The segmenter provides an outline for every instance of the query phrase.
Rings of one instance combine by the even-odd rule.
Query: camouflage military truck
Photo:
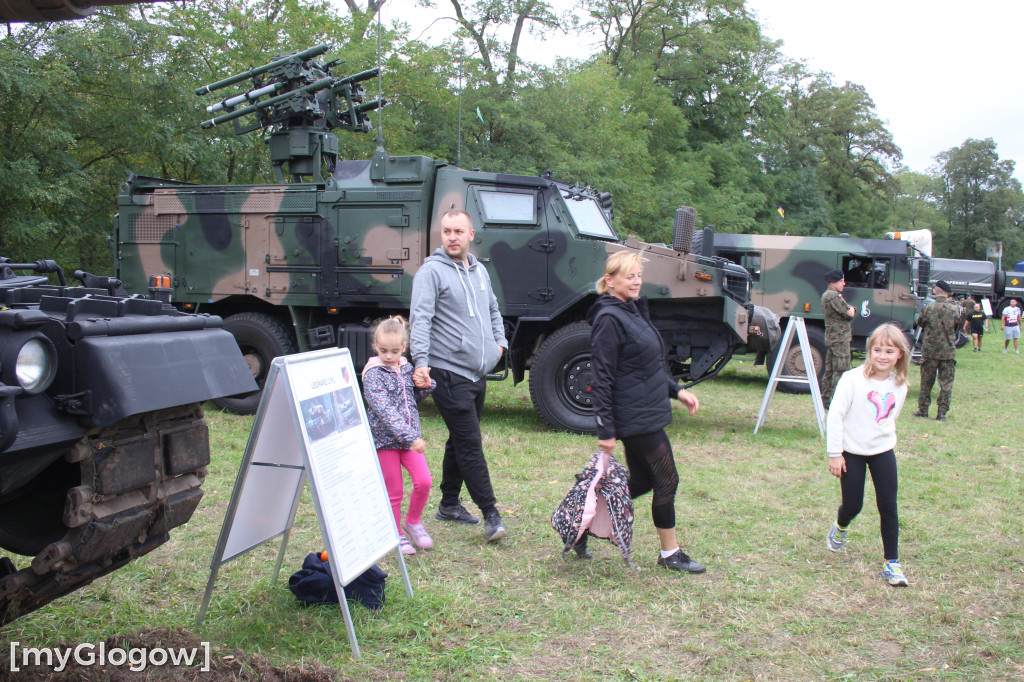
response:
[[[320,45],[199,90],[203,92],[250,79],[251,89],[224,102],[253,102],[257,92],[275,93],[276,104],[249,104],[211,121],[211,126],[249,112],[258,120],[242,130],[269,129],[269,144],[278,184],[251,186],[198,186],[176,181],[133,176],[119,195],[114,239],[118,272],[128,291],[141,291],[152,274],[169,273],[176,307],[224,316],[224,327],[233,333],[261,386],[273,357],[303,350],[341,345],[349,348],[359,369],[371,352],[371,325],[375,318],[408,311],[413,278],[424,259],[441,244],[439,218],[446,209],[459,208],[470,212],[476,233],[471,250],[488,267],[511,344],[502,369],[520,383],[529,369],[531,399],[540,416],[552,427],[575,432],[594,431],[589,386],[589,326],[584,320],[608,254],[623,249],[642,251],[646,258],[644,291],[651,299],[651,313],[667,344],[675,376],[690,383],[711,377],[723,367],[736,347],[759,340],[747,338],[751,317],[748,273],[725,259],[688,253],[695,214],[684,209],[678,214],[676,248],[620,239],[611,224],[610,195],[540,177],[465,170],[424,156],[391,156],[381,148],[367,160],[337,160],[337,139],[327,131],[336,127],[362,132],[370,128],[365,112],[382,104],[365,101],[360,82],[377,71],[338,78],[317,57],[328,49]],[[260,397],[220,400],[223,406],[240,414],[255,411]]]
[[[846,286],[842,296],[858,311],[852,322],[852,350],[863,350],[867,338],[876,327],[885,322],[896,322],[910,337],[916,317],[916,306],[924,289],[912,279],[911,258],[906,241],[890,239],[863,239],[844,237],[800,237],[769,235],[717,234],[714,238],[714,253],[744,267],[751,273],[751,299],[754,304],[764,307],[777,314],[784,329],[790,317],[804,317],[814,363],[820,383],[826,349],[821,301],[825,287],[824,274],[831,269],[840,269],[845,273]],[[785,373],[794,376],[804,376],[804,362],[798,344],[794,343],[784,361]],[[806,383],[780,382],[779,388],[791,392],[805,392],[810,390]],[[774,365],[776,352],[760,353],[756,362],[766,362],[769,372]],[[924,284],[928,282],[926,266],[921,272]]]
[[[988,299],[991,303],[994,317],[1001,318],[1002,311],[1014,298],[1021,302],[1024,291],[1024,273],[998,270],[992,261],[938,258],[931,258],[920,262],[927,263],[927,278],[932,287],[937,280],[943,280],[950,284],[954,298],[965,295],[979,302],[983,299]]]
[[[7,622],[120,567],[166,542],[171,529],[188,521],[202,497],[201,485],[211,456],[201,402],[256,389],[232,336],[221,329],[220,318],[184,314],[162,301],[125,296],[116,280],[75,272],[85,286],[67,286],[62,271],[53,260],[19,264],[0,258],[0,549],[32,558],[30,565],[19,569],[10,556],[0,555],[0,623]],[[60,285],[47,284],[49,274],[56,274]]]

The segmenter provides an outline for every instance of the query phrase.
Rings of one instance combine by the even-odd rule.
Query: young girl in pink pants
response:
[[[368,361],[362,373],[364,394],[371,431],[395,518],[399,531],[401,552],[408,555],[416,554],[416,547],[425,550],[433,548],[433,541],[422,524],[421,517],[429,496],[432,479],[424,454],[426,446],[422,436],[416,403],[426,397],[435,387],[417,388],[413,382],[413,368],[404,355],[408,346],[408,328],[403,317],[393,316],[382,321],[375,327],[373,346],[378,355]],[[401,522],[401,508],[404,496],[402,467],[409,473],[413,486],[405,521]]]

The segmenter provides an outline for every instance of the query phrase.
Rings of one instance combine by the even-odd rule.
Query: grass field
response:
[[[809,396],[776,395],[760,433],[751,434],[766,384],[766,370],[735,359],[721,376],[694,388],[703,405],[695,418],[678,411],[669,431],[681,477],[676,505],[681,545],[709,570],[701,576],[675,575],[656,567],[657,540],[650,518],[650,497],[638,500],[633,552],[636,568],[626,567],[611,543],[591,539],[595,560],[564,559],[548,519],[596,445],[596,439],[549,432],[532,410],[526,385],[492,384],[484,417],[485,448],[509,537],[497,545],[484,544],[479,527],[445,525],[432,519],[439,494],[435,487],[424,519],[438,547],[407,559],[415,597],[406,597],[394,557],[381,562],[390,573],[387,606],[378,613],[352,607],[363,657],[353,661],[343,621],[337,607],[300,608],[285,584],[306,553],[323,546],[308,491],[302,501],[281,577],[269,582],[278,546],[271,544],[222,567],[206,622],[196,631],[195,620],[251,421],[208,409],[214,455],[203,502],[190,524],[173,532],[171,542],[119,572],[3,628],[4,639],[34,646],[97,641],[142,632],[188,633],[211,643],[218,658],[255,653],[297,677],[335,674],[342,679],[611,679],[634,680],[701,679],[827,680],[1024,679],[1024,472],[1021,427],[1024,410],[1024,357],[999,353],[992,338],[984,354],[961,350],[952,408],[947,423],[914,418],[918,377],[913,366],[911,392],[899,423],[901,559],[911,587],[896,590],[881,580],[881,542],[871,486],[842,553],[827,552],[824,539],[839,502],[838,482],[830,477]],[[431,470],[439,481],[444,426],[429,400],[422,408]],[[255,673],[242,662],[236,674]]]

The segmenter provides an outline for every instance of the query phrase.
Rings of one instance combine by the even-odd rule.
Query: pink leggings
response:
[[[389,449],[377,451],[378,457],[397,525],[401,535],[401,507],[404,496],[404,488],[402,466],[408,472],[413,484],[406,520],[409,524],[420,523],[422,513],[429,497],[432,479],[424,454],[413,450],[403,450]]]

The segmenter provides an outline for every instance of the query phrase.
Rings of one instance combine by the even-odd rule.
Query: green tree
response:
[[[896,188],[890,168],[898,166],[902,153],[875,112],[873,101],[862,86],[850,83],[839,86],[833,84],[830,73],[809,73],[801,62],[789,62],[778,73],[779,93],[785,104],[783,114],[770,120],[764,135],[766,143],[766,171],[772,176],[775,190],[787,212],[787,223],[797,226],[797,234],[834,234],[842,232],[865,237],[876,237],[888,230],[892,222]]]
[[[896,191],[893,229],[901,231],[919,230],[924,229],[930,230],[933,236],[933,244],[946,240],[947,228],[945,218],[939,207],[939,201],[942,185],[939,179],[931,175],[912,171],[902,167],[894,176]]]
[[[659,202],[662,209],[689,203],[698,209],[699,220],[729,231],[756,231],[758,218],[768,213],[768,185],[762,170],[756,131],[771,108],[772,94],[763,73],[775,59],[775,44],[766,40],[741,0],[657,0],[646,2],[627,0],[590,0],[585,5],[604,40],[604,54],[638,102],[667,100],[677,111],[677,117],[665,117],[661,108],[657,120],[670,122],[668,130],[656,130],[650,139],[650,153],[658,167],[658,181],[652,189],[656,197],[663,194],[661,188],[669,189],[675,197],[668,202]],[[652,97],[650,83],[661,91],[660,97]],[[661,219],[665,222],[672,213],[669,209]]]
[[[988,242],[1005,238],[1012,241],[1020,228],[1012,224],[1019,214],[1021,183],[1013,176],[1014,164],[1013,160],[1000,160],[992,137],[981,140],[969,138],[963,144],[940,153],[936,158],[938,163],[937,172],[942,183],[940,198],[940,206],[946,217],[948,233],[939,246],[942,252],[955,258],[972,259],[985,259]]]
[[[541,30],[559,28],[561,23],[548,2],[541,0],[477,0],[471,3],[464,0],[449,0],[461,29],[475,46],[481,76],[492,88],[502,84],[506,90],[513,90],[517,84],[517,70],[520,66],[519,48],[524,30]],[[512,35],[507,41],[498,38],[498,32],[511,25]]]
[[[0,211],[0,249],[9,257],[25,258],[54,257],[69,265],[109,271],[113,259],[105,246],[117,188],[130,171],[142,166],[167,171],[197,171],[211,161],[204,137],[186,131],[182,103],[186,86],[170,70],[150,68],[166,53],[167,33],[141,19],[137,10],[107,10],[88,20],[43,27],[26,27],[1,41],[0,81],[5,92],[0,102],[7,128],[0,166],[0,189],[6,198]]]

